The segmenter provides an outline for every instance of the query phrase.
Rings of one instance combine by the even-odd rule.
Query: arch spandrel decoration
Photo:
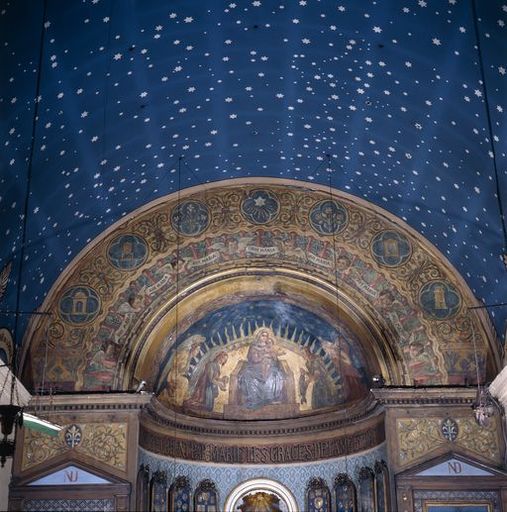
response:
[[[81,252],[53,287],[43,307],[54,316],[34,318],[25,336],[24,373],[43,374],[46,332],[51,349],[45,373],[47,382],[62,390],[93,390],[127,388],[143,366],[152,362],[167,330],[171,310],[177,302],[219,284],[228,276],[259,275],[261,282],[269,274],[276,274],[281,287],[289,275],[309,289],[321,289],[322,293],[337,297],[337,317],[350,319],[348,325],[364,331],[374,347],[377,364],[389,384],[460,384],[474,381],[475,369],[472,336],[474,331],[481,360],[487,360],[491,372],[498,366],[498,354],[493,333],[485,314],[467,311],[466,306],[477,304],[472,294],[459,276],[437,250],[403,223],[380,209],[347,194],[318,187],[311,190],[293,181],[252,179],[248,181],[234,180],[182,191],[180,205],[175,194],[149,204],[113,226]],[[175,298],[177,285],[181,295]]]

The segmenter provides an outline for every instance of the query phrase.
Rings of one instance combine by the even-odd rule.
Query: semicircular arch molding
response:
[[[482,311],[468,308],[479,304],[459,274],[436,248],[402,221],[370,203],[340,191],[289,180],[252,178],[248,180],[231,180],[187,189],[150,203],[109,228],[78,255],[54,284],[42,307],[53,314],[32,319],[24,339],[22,361],[25,379],[45,373],[46,382],[64,391],[126,389],[131,386],[157,330],[186,297],[245,272],[276,276],[277,282],[307,282],[309,288],[322,290],[321,297],[335,295],[337,316],[343,312],[368,331],[374,341],[378,367],[391,385],[442,385],[471,383],[476,379],[474,340],[477,347],[481,371],[493,375],[501,364],[496,339],[487,315]],[[46,343],[53,347],[46,361]]]
[[[167,407],[185,414],[228,419],[259,419],[259,415],[276,415],[276,419],[295,417],[365,399],[371,386],[371,376],[382,374],[388,383],[399,382],[408,371],[402,353],[393,353],[380,325],[348,297],[324,281],[299,271],[258,266],[224,272],[194,284],[179,295],[177,306],[168,304],[160,310],[161,318],[155,325],[148,326],[132,348],[118,380],[123,388],[132,388],[143,379]],[[291,406],[263,410],[260,403],[271,397],[269,387],[258,390],[258,395],[242,395],[246,400],[240,400],[241,367],[245,369],[245,387],[255,390],[254,379],[248,379],[263,363],[256,364],[261,353],[281,368],[281,378],[287,386],[286,402]],[[211,371],[220,372],[226,379],[214,398],[206,398],[199,383],[201,375]],[[264,350],[257,334],[263,331],[270,332],[274,345],[268,352]],[[250,407],[243,407],[245,401],[250,401]]]
[[[227,512],[232,512],[237,509],[241,505],[243,500],[247,499],[251,495],[265,498],[267,503],[271,495],[275,496],[277,505],[282,500],[284,507],[279,509],[289,512],[298,512],[298,507],[295,498],[291,491],[283,485],[273,480],[262,478],[258,478],[249,480],[240,484],[230,493],[225,502],[224,509]]]

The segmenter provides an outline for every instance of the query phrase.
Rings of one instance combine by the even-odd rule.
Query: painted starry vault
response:
[[[4,0],[0,2],[0,99],[2,156],[0,160],[0,268],[12,261],[11,277],[0,310],[37,310],[62,269],[99,233],[135,208],[178,189],[223,179],[250,176],[289,178],[332,186],[370,201],[397,215],[435,244],[461,273],[478,298],[488,304],[507,302],[506,270],[500,256],[506,251],[497,194],[507,200],[505,129],[507,66],[507,4],[499,0],[378,0],[202,1],[124,0]],[[13,314],[1,314],[0,327],[14,328],[20,341],[28,315],[22,315],[16,327]],[[507,307],[489,308],[499,334],[503,332]]]

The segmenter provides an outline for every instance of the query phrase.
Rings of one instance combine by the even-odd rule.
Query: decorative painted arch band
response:
[[[231,180],[189,189],[175,194],[150,203],[111,227],[84,249],[60,276],[42,306],[54,316],[32,319],[24,341],[23,366],[26,380],[45,372],[47,382],[63,390],[103,390],[130,385],[131,380],[124,370],[135,371],[134,354],[142,356],[142,339],[147,340],[171,305],[177,304],[182,294],[196,284],[239,268],[285,269],[317,279],[334,288],[378,327],[390,345],[392,354],[401,354],[401,368],[391,372],[394,384],[461,384],[474,381],[476,371],[472,336],[479,350],[479,362],[492,373],[499,368],[499,356],[493,331],[485,313],[466,309],[477,303],[468,287],[448,262],[431,244],[400,220],[362,200],[338,191],[292,181],[259,179]],[[46,340],[54,349],[45,361]]]

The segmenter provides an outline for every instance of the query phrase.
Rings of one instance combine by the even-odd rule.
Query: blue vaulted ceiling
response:
[[[325,154],[330,154],[332,186],[368,200],[399,216],[438,247],[456,267],[479,299],[488,304],[507,302],[506,269],[500,258],[505,249],[496,189],[507,199],[505,132],[507,64],[507,4],[499,1],[443,0],[282,0],[276,1],[55,0],[5,0],[0,3],[1,79],[0,268],[12,260],[12,274],[0,310],[31,311],[39,307],[58,275],[88,242],[119,218],[151,200],[176,190],[178,157],[182,156],[182,187],[229,178],[252,176],[287,178],[329,185]],[[507,317],[506,307],[488,309],[500,335]],[[0,326],[14,329],[14,315],[1,315]],[[17,339],[21,339],[27,315],[17,325]],[[22,250],[25,207],[26,211],[25,245]]]

